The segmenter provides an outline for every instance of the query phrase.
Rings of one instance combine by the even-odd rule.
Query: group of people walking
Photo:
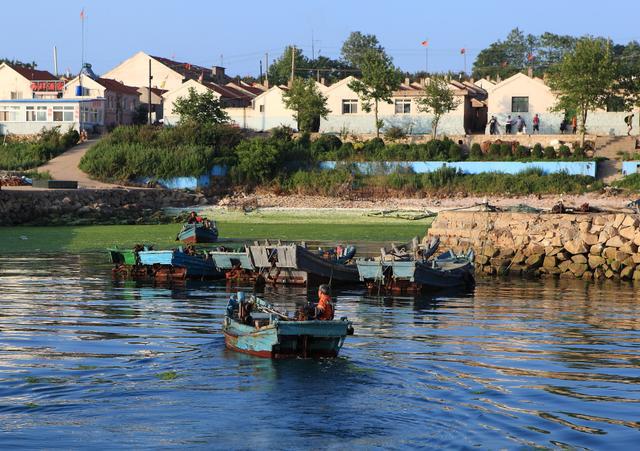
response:
[[[514,127],[517,134],[527,134],[527,124],[520,114],[515,120],[509,114],[504,124],[504,134],[512,134],[514,131]],[[575,116],[571,119],[571,123],[566,117],[561,121],[560,128],[560,133],[563,134],[569,132],[569,125],[570,123],[572,133],[576,133],[577,129],[577,119]],[[492,135],[500,134],[500,125],[495,115],[490,117],[489,124],[489,133]],[[532,120],[532,134],[540,134],[540,119],[539,114],[535,114]]]
[[[516,119],[512,119],[511,115],[508,115],[504,125],[505,134],[512,134],[514,127],[518,134],[527,134],[527,124],[520,114]],[[500,124],[498,122],[496,116],[492,116],[489,122],[489,133],[492,135],[500,134],[499,129]],[[537,113],[532,120],[533,127],[532,132],[535,133],[539,133],[540,118]]]

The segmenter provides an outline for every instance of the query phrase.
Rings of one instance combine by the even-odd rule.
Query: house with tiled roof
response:
[[[250,108],[252,101],[256,96],[253,90],[243,89],[232,83],[224,85],[211,82],[195,80],[189,79],[176,89],[166,92],[163,96],[165,108],[164,124],[174,124],[178,122],[180,118],[174,111],[174,104],[179,98],[188,97],[190,89],[194,89],[197,93],[201,94],[209,91],[213,93],[215,98],[219,100],[226,109],[233,109],[240,110]]]
[[[31,99],[54,99],[60,97],[62,90],[64,87],[64,82],[50,72],[33,68],[5,63],[0,64],[0,99],[8,100]]]
[[[138,108],[140,104],[140,94],[137,87],[127,85],[115,80],[103,77],[92,77],[83,73],[66,83],[63,96],[66,99],[88,99],[92,98],[105,99],[104,123],[108,127],[112,127],[117,125],[132,124]]]

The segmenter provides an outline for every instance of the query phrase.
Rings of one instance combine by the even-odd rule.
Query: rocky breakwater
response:
[[[209,199],[201,193],[151,189],[123,190],[88,190],[0,191],[0,225],[75,225],[108,224],[160,223],[172,221],[163,215],[162,209],[166,207],[186,207],[194,205],[204,205],[217,201],[217,199]]]
[[[613,279],[640,280],[640,218],[634,214],[550,214],[471,212],[441,212],[429,229],[426,239],[439,235],[443,246],[462,252],[471,247],[476,251],[476,268],[478,273],[487,275],[515,273],[537,276],[551,276],[590,279]]]

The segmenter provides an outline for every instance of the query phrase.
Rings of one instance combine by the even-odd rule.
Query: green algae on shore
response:
[[[237,241],[259,239],[308,240],[351,242],[356,241],[391,241],[404,242],[415,236],[423,236],[432,220],[403,221],[389,218],[373,218],[365,216],[359,211],[349,212],[329,210],[325,211],[285,212],[279,211],[249,214],[235,213],[209,215],[217,220],[222,242],[226,239]],[[68,226],[40,227],[29,226],[0,228],[0,239],[4,253],[41,252],[79,252],[100,251],[113,246],[129,248],[138,243],[152,244],[159,248],[169,248],[178,245],[175,239],[180,227],[178,223],[157,225]]]

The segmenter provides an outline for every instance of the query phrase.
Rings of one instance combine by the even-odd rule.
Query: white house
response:
[[[63,96],[66,99],[82,99],[93,98],[106,100],[104,116],[104,123],[109,127],[120,125],[132,124],[139,104],[140,93],[136,87],[128,86],[111,79],[98,77],[94,78],[83,73],[69,81],[65,86]]]
[[[523,73],[518,73],[488,88],[488,115],[497,117],[500,132],[504,132],[504,124],[509,115],[514,121],[519,115],[523,118],[527,126],[527,132],[532,133],[532,120],[535,114],[539,114],[540,122],[540,133],[547,134],[558,134],[560,125],[565,115],[564,112],[554,112],[553,109],[557,102],[557,96],[546,83],[543,79],[529,76]],[[624,118],[629,112],[611,112],[600,110],[588,112],[586,126],[588,133],[602,135],[625,135],[627,131]],[[634,134],[638,134],[638,130],[633,130]]]
[[[233,111],[238,109],[244,111],[251,108],[251,100],[256,96],[254,91],[245,86],[241,89],[234,84],[230,83],[226,85],[222,85],[215,83],[198,80],[189,79],[178,87],[163,94],[163,99],[165,107],[164,116],[164,123],[168,125],[174,124],[178,122],[180,118],[176,113],[174,106],[177,99],[187,97],[190,89],[194,89],[198,93],[212,92],[214,97],[219,100],[228,111]]]
[[[5,63],[0,64],[0,99],[9,100],[30,99],[34,98],[45,99],[54,99],[60,97],[62,91],[64,86],[64,81],[55,76],[49,72]]]

